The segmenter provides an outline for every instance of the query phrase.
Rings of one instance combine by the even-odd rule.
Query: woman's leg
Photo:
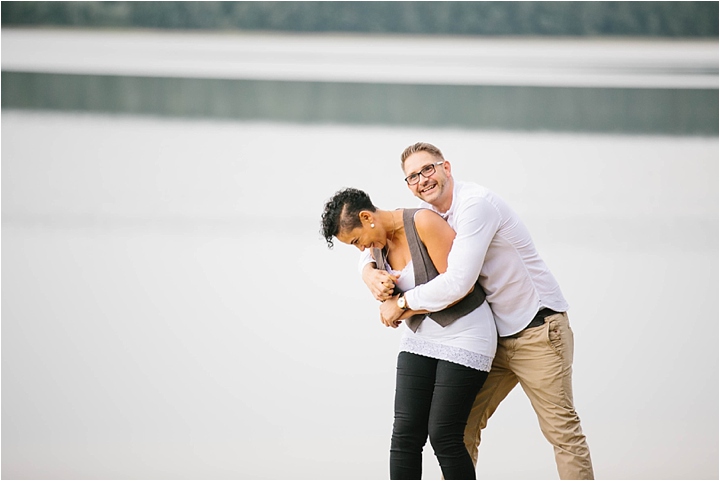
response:
[[[469,414],[476,396],[487,377],[489,373],[445,361],[438,361],[434,391],[428,424],[430,440],[441,467],[444,479],[448,480],[457,479],[476,479],[474,463],[464,444],[464,432]]]
[[[422,469],[422,451],[428,436],[428,422],[434,389],[436,368],[438,360],[401,351],[398,356],[395,403],[395,416],[392,436],[390,456],[390,479],[421,479]]]

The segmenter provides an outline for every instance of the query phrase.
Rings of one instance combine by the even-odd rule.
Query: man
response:
[[[361,260],[363,280],[377,299],[382,301],[381,315],[386,323],[391,323],[400,317],[404,308],[436,312],[464,297],[478,279],[485,292],[496,322],[499,337],[497,351],[490,374],[474,403],[465,431],[465,444],[476,464],[481,431],[502,400],[519,382],[536,412],[542,432],[554,448],[557,469],[561,479],[593,479],[594,475],[588,446],[573,404],[572,381],[573,336],[566,313],[568,306],[554,277],[538,254],[528,231],[516,213],[494,193],[474,183],[456,182],[452,176],[451,166],[436,146],[418,142],[406,149],[400,156],[408,187],[422,201],[421,206],[436,211],[444,217],[457,233],[448,260],[447,271],[428,282],[406,292],[403,299],[391,295],[393,278],[386,272],[374,269],[367,253]]]

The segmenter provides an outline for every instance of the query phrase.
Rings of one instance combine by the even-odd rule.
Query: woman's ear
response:
[[[368,225],[368,224],[372,227],[374,227],[374,215],[371,211],[364,210],[358,213],[361,223],[364,225]]]

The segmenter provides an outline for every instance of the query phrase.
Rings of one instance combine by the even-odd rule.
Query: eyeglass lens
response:
[[[408,184],[413,185],[419,182],[421,173],[423,177],[427,178],[432,175],[435,171],[435,164],[430,164],[422,168],[420,172],[411,174],[407,179]]]

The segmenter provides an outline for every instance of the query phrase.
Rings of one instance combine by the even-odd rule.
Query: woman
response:
[[[429,437],[445,479],[476,479],[474,466],[463,442],[463,433],[472,404],[490,369],[495,352],[497,337],[493,316],[480,287],[476,286],[464,299],[442,311],[430,314],[406,309],[402,317],[406,328],[401,340],[397,366],[395,413],[391,445],[390,466],[391,479],[420,479],[422,470],[422,448]],[[362,251],[371,247],[378,268],[389,271],[387,287],[394,287],[397,294],[387,302],[397,302],[399,306],[405,308],[401,292],[429,280],[447,268],[447,258],[456,232],[436,213],[425,209],[385,211],[375,208],[366,192],[349,188],[338,192],[326,203],[322,218],[322,232],[329,246],[333,248],[333,236],[343,243],[356,246]],[[383,323],[390,327],[398,326],[383,319]]]

